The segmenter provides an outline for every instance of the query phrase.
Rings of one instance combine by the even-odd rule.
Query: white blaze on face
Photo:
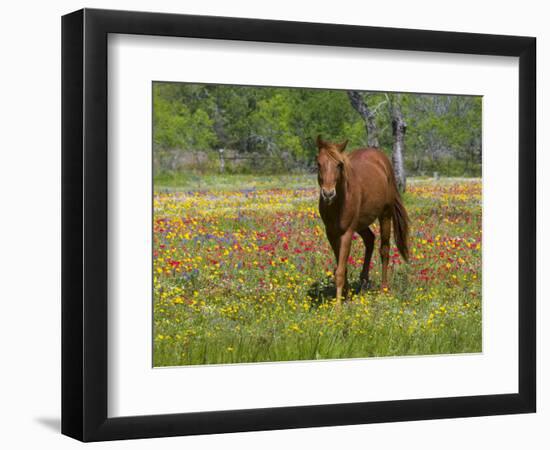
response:
[[[342,163],[326,152],[326,150],[322,150],[318,157],[318,180],[320,188],[320,195],[323,201],[330,205],[336,197],[336,186],[341,177]]]

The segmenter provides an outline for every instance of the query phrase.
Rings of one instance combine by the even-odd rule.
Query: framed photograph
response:
[[[62,17],[62,433],[83,441],[93,441],[536,412],[535,303],[536,38],[311,23],[84,9]]]

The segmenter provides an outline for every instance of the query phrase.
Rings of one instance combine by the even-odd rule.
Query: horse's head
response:
[[[318,181],[320,188],[321,199],[329,205],[336,199],[337,193],[337,188],[344,177],[344,173],[346,162],[346,158],[343,153],[348,141],[346,141],[340,144],[323,141],[319,135],[316,141],[318,149],[317,161],[318,169]]]

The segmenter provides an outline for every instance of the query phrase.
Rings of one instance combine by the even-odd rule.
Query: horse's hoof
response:
[[[369,280],[361,280],[361,283],[359,288],[359,292],[362,292],[371,290],[373,286],[372,287],[372,282]]]

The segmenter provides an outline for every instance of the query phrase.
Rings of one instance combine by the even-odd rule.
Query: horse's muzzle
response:
[[[336,196],[336,191],[335,189],[327,190],[328,189],[321,188],[321,197],[324,201],[330,205],[332,203]]]

